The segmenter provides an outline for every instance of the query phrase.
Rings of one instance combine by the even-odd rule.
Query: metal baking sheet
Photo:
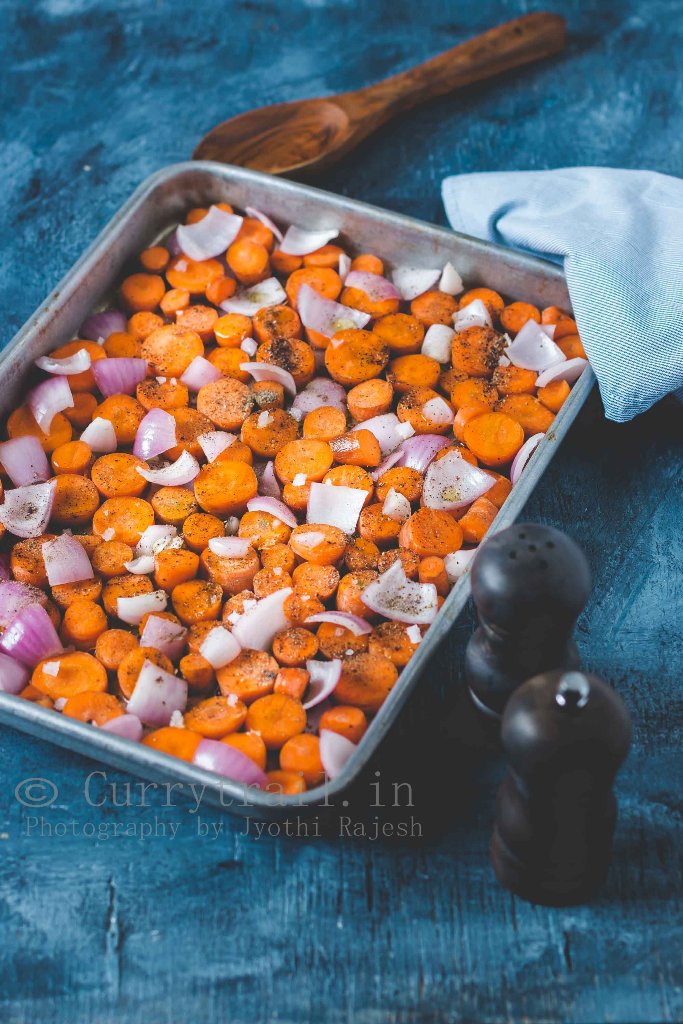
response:
[[[225,200],[242,209],[248,204],[259,208],[278,221],[314,227],[336,227],[352,251],[375,251],[389,264],[433,266],[452,260],[468,286],[488,285],[508,296],[545,306],[553,304],[570,307],[563,271],[555,265],[372,206],[300,184],[245,169],[215,163],[187,162],[165,168],[144,182],[0,355],[0,376],[3,382],[0,412],[5,417],[19,401],[34,360],[72,337],[91,310],[103,306],[127,260],[175,226],[187,208]],[[453,625],[470,595],[468,575],[453,587],[441,611],[340,776],[317,789],[295,797],[275,796],[258,791],[244,792],[244,787],[171,757],[68,718],[14,696],[0,693],[0,722],[155,782],[195,785],[205,801],[234,813],[283,818],[294,809],[311,809],[338,797],[361,772],[390,728],[409,694],[419,683],[434,653]],[[517,517],[595,383],[591,369],[585,370],[495,521],[494,531],[510,525]]]

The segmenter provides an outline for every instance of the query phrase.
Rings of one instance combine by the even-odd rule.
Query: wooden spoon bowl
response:
[[[559,15],[541,12],[524,16],[490,30],[422,64],[366,88],[326,98],[306,99],[259,108],[229,119],[210,131],[201,141],[194,152],[194,158],[228,163],[277,174],[300,172],[312,173],[334,162],[396,114],[427,100],[559,52],[565,43],[565,20]]]

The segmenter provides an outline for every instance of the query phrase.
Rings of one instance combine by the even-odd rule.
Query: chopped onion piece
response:
[[[414,624],[406,627],[406,633],[411,643],[415,644],[419,644],[422,639],[422,634],[418,625]]]
[[[256,341],[252,338],[245,338],[242,342],[240,346],[241,350],[244,351],[251,359],[255,356],[258,349],[258,345]]]
[[[449,583],[453,584],[465,574],[471,566],[473,559],[477,552],[478,548],[474,548],[466,550],[461,550],[445,555],[444,562]]]
[[[159,728],[168,725],[175,711],[184,711],[187,704],[188,687],[186,682],[149,661],[145,660],[138,676],[136,684],[127,706],[128,713],[136,715],[146,725]]]
[[[142,722],[138,716],[133,714],[127,713],[108,720],[100,728],[112,734],[138,743],[142,739],[143,731]]]
[[[163,486],[179,486],[191,482],[200,472],[199,462],[185,449],[174,463],[158,470],[150,470],[139,466],[135,467],[137,472],[146,480],[151,483],[159,484]]]
[[[426,269],[404,266],[395,268],[392,274],[393,281],[404,300],[410,301],[432,288],[440,278],[442,273],[440,269]]]
[[[266,775],[251,758],[235,748],[220,741],[204,738],[198,745],[192,760],[194,765],[248,786],[261,788],[265,786],[268,780]]]
[[[221,668],[235,659],[241,652],[242,648],[233,634],[223,626],[217,624],[206,636],[199,648],[199,652],[211,665],[216,670]]]
[[[25,486],[5,491],[4,502],[0,507],[0,521],[10,533],[22,538],[37,537],[44,533],[51,516],[55,498],[56,478],[47,482]]]
[[[376,438],[379,444],[382,455],[386,456],[400,445],[405,439],[405,435],[402,430],[402,425],[395,413],[392,412],[373,417],[357,424],[351,429],[350,434],[363,429],[370,431]]]
[[[351,269],[352,259],[347,253],[341,253],[339,257],[338,272],[343,285]]]
[[[209,463],[214,462],[223,451],[235,442],[236,435],[223,431],[210,431],[200,435],[197,439]]]
[[[506,348],[505,353],[514,365],[523,368],[540,372],[560,362],[566,361],[566,357],[562,351],[534,320],[528,320],[517,334],[513,342]]]
[[[15,486],[20,487],[40,482],[45,482],[50,478],[51,473],[47,458],[37,437],[30,435],[26,435],[10,439],[0,445],[0,461],[4,470],[10,478]]]
[[[437,426],[441,426],[452,423],[454,419],[454,413],[452,408],[441,395],[426,401],[422,407],[422,412],[423,416]]]
[[[274,461],[268,461],[258,476],[258,488],[260,496],[271,497],[279,499],[281,496],[281,489],[274,470]]]
[[[277,278],[271,277],[257,284],[239,290],[231,297],[220,304],[220,308],[227,312],[237,313],[252,317],[262,309],[285,302],[287,298],[286,294]]]
[[[308,710],[323,702],[333,693],[341,677],[342,663],[340,659],[334,659],[326,662],[313,660],[308,660],[305,665],[309,673],[309,681],[306,700],[303,704],[304,710]]]
[[[352,271],[347,275],[345,286],[363,291],[371,301],[380,301],[388,299],[401,299],[402,295],[396,285],[381,275],[365,271]]]
[[[245,362],[240,365],[240,370],[247,372],[257,381],[274,381],[281,384],[285,390],[292,395],[296,396],[296,385],[292,374],[288,371],[278,366],[272,364],[257,362]]]
[[[307,255],[319,249],[338,236],[339,230],[335,228],[323,229],[309,229],[301,228],[295,225],[290,225],[287,230],[280,244],[280,251],[285,254],[302,256]]]
[[[540,324],[541,328],[550,338],[554,340],[555,333],[557,325],[553,324],[544,324]]]
[[[243,648],[257,650],[269,650],[276,634],[290,625],[283,609],[286,600],[292,592],[292,588],[288,587],[277,591],[258,601],[255,607],[245,612],[233,627],[233,634]]]
[[[371,315],[326,298],[308,285],[302,284],[299,289],[297,300],[297,307],[303,325],[307,328],[329,338],[339,331],[346,329],[361,328],[365,327],[371,319]]]
[[[392,487],[387,494],[382,507],[382,514],[400,522],[404,522],[411,516],[411,504],[405,496]]]
[[[81,373],[89,369],[91,365],[91,357],[89,352],[84,348],[66,358],[58,359],[48,356],[44,356],[35,360],[35,365],[46,372],[56,375],[68,375]]]
[[[575,357],[552,365],[540,373],[536,381],[536,387],[541,388],[552,382],[561,380],[570,383],[575,382],[581,375],[584,369],[588,366],[588,362],[585,358],[579,357]]]
[[[101,344],[113,333],[125,332],[127,328],[127,318],[120,310],[109,309],[94,314],[85,320],[80,329],[79,336],[85,339],[97,342]]]
[[[227,536],[213,537],[209,539],[208,544],[209,550],[214,554],[220,557],[235,558],[244,558],[252,548],[250,541],[246,538]]]
[[[117,597],[117,615],[123,621],[133,625],[138,625],[146,613],[163,611],[167,608],[168,596],[164,590],[158,590],[150,593],[141,594],[130,597]]]
[[[155,524],[148,527],[144,530],[135,548],[135,552],[136,556],[153,555],[170,546],[177,537],[177,527],[170,525]]]
[[[187,633],[187,629],[178,623],[154,614],[148,616],[140,640],[140,646],[155,648],[172,660],[179,658],[184,650]]]
[[[32,604],[19,611],[5,630],[0,645],[7,654],[30,667],[35,667],[39,662],[52,655],[58,654],[63,648],[50,617],[42,605]]]
[[[155,558],[151,555],[141,555],[134,559],[123,563],[128,572],[136,575],[148,574],[153,572],[155,568]]]
[[[117,440],[115,431],[111,421],[102,417],[95,417],[82,433],[80,439],[89,446],[92,452],[98,454],[115,452],[117,448]]]
[[[360,513],[367,498],[367,491],[363,489],[312,482],[310,486],[306,519],[309,524],[323,524],[335,526],[347,534],[351,534],[355,531]]]
[[[290,412],[293,416],[296,409],[305,414],[323,406],[331,406],[346,413],[346,392],[342,385],[328,378],[314,378],[295,398]]]
[[[442,435],[422,434],[409,438],[400,447],[401,457],[397,464],[414,469],[423,474],[441,449],[449,445],[449,440]]]
[[[457,511],[467,506],[490,490],[495,485],[495,478],[484,470],[470,464],[456,450],[447,452],[440,460],[431,462],[428,468],[424,480],[422,500],[425,507],[450,512]]]
[[[245,209],[247,216],[258,220],[268,228],[273,234],[280,244],[283,239],[283,235],[279,228],[275,224],[267,215],[257,208],[248,206]]]
[[[239,232],[243,222],[243,217],[222,210],[213,204],[206,215],[198,222],[188,225],[181,225],[177,228],[176,237],[182,252],[192,260],[201,261],[216,257],[224,252],[234,240]]]
[[[438,287],[440,291],[453,296],[460,294],[464,289],[464,284],[459,274],[451,262],[449,260],[444,267],[439,282]]]
[[[406,575],[401,562],[398,558],[389,569],[368,585],[361,594],[361,600],[370,609],[388,619],[414,624],[430,624],[434,619],[438,610],[437,590],[434,584],[423,584],[409,580]]]
[[[492,323],[489,310],[481,299],[475,299],[453,315],[453,324],[455,332],[460,332],[472,326],[492,327]]]
[[[4,628],[8,626],[14,617],[25,608],[34,604],[40,604],[44,606],[47,604],[47,595],[37,587],[14,580],[7,579],[0,581],[0,627]]]
[[[440,363],[448,363],[451,361],[452,349],[452,341],[455,335],[455,331],[446,325],[440,324],[433,324],[428,327],[421,349],[422,354],[432,358],[436,360]]]
[[[222,374],[220,370],[210,362],[202,356],[196,356],[189,365],[179,380],[188,387],[190,391],[197,392],[204,386],[213,382],[221,378]]]
[[[42,555],[49,584],[52,587],[64,584],[74,583],[93,578],[94,574],[89,558],[82,544],[71,535],[65,533],[52,540],[45,542],[42,546]]]
[[[356,635],[364,635],[372,632],[372,627],[367,621],[360,617],[347,612],[339,611],[324,611],[307,617],[306,623],[319,623],[328,622],[349,630]]]
[[[510,479],[513,486],[517,483],[526,465],[538,446],[545,436],[545,433],[540,432],[533,435],[527,439],[517,453],[510,467]]]
[[[137,430],[132,454],[144,461],[157,457],[176,445],[176,421],[168,412],[160,408],[152,408],[143,418]]]
[[[0,692],[8,693],[15,695],[21,693],[28,683],[30,675],[28,668],[12,657],[4,653],[0,653]]]
[[[106,397],[119,394],[133,394],[138,384],[146,378],[148,368],[146,360],[139,358],[121,357],[96,360],[92,366],[92,372],[99,390]]]
[[[65,377],[61,376],[54,376],[42,382],[28,392],[27,403],[37,424],[45,434],[49,434],[53,418],[58,413],[67,408],[73,407],[74,402],[70,387]]]
[[[248,511],[260,511],[269,513],[287,525],[293,528],[298,525],[298,521],[290,508],[277,498],[265,496],[250,499],[247,503],[247,507]]]
[[[331,730],[324,729],[320,730],[320,756],[322,765],[328,778],[332,780],[339,776],[356,749],[356,745],[340,734]]]

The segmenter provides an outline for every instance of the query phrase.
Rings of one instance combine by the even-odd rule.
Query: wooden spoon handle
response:
[[[564,48],[566,24],[562,16],[547,12],[538,12],[519,17],[485,32],[407,71],[397,74],[374,85],[335,97],[335,101],[355,120],[370,118],[379,124],[399,109],[403,110],[461,87],[483,80],[524,64],[547,57],[560,51]]]

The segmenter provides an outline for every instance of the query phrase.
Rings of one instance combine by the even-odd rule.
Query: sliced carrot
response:
[[[134,547],[139,541],[142,534],[146,528],[154,523],[154,509],[148,502],[140,498],[112,498],[106,500],[97,510],[93,517],[93,532],[104,539],[117,540]],[[113,530],[113,536],[108,532]]]
[[[172,288],[182,288],[195,295],[203,294],[211,283],[225,276],[223,266],[218,260],[210,259],[203,261],[195,261],[182,254],[172,260],[166,271],[166,277],[169,284]]]
[[[51,456],[51,465],[56,476],[66,473],[75,474],[84,474],[88,471],[92,458],[92,451],[86,443],[81,441],[70,441],[54,450]]]
[[[538,308],[528,303],[518,301],[505,306],[500,315],[500,323],[502,328],[513,336],[530,320],[541,323],[541,314]]]
[[[251,411],[252,401],[250,390],[244,383],[232,378],[225,377],[221,379],[205,385],[199,391],[197,397],[197,410],[220,429],[228,431],[236,431],[240,429],[243,423]]]
[[[245,721],[247,716],[247,707],[243,702],[237,699],[221,695],[209,698],[198,703],[184,715],[185,726],[190,729],[208,738],[221,739],[229,734],[237,731]]]
[[[419,566],[418,577],[420,583],[429,583],[434,585],[441,596],[446,596],[449,591],[449,582],[443,558],[436,556],[429,556],[422,559]]]
[[[113,332],[105,341],[102,347],[107,357],[112,358],[139,358],[141,351],[141,340],[127,332]]]
[[[442,557],[457,550],[462,546],[462,531],[455,519],[447,512],[426,508],[420,508],[402,525],[399,536],[399,543],[401,547],[407,548],[423,558],[430,556]]]
[[[362,537],[358,537],[351,541],[348,546],[346,551],[344,560],[347,568],[350,572],[356,572],[368,568],[373,569],[377,568],[378,560],[380,556],[380,551],[376,544]]]
[[[474,544],[480,543],[493,522],[498,512],[498,508],[484,496],[475,500],[464,515],[459,519],[459,524],[463,532],[463,538],[467,543]]]
[[[202,739],[202,735],[185,728],[167,726],[149,733],[142,741],[145,745],[161,752],[188,762],[192,762],[198,746]]]
[[[272,409],[253,413],[247,417],[242,425],[241,436],[242,442],[248,445],[256,456],[266,459],[272,459],[285,444],[296,439],[298,432],[298,423],[296,419],[283,409]],[[341,413],[343,422],[343,430],[345,427],[345,419]]]
[[[267,771],[267,782],[263,787],[266,792],[278,794],[281,796],[294,796],[306,791],[306,784],[303,776],[298,773],[290,772],[278,769]]]
[[[122,452],[116,452],[99,457],[93,464],[91,472],[91,478],[100,494],[105,498],[122,497],[139,497],[147,487],[147,482],[137,470],[141,468],[148,468],[146,463],[132,455]]]
[[[408,633],[409,626],[404,623],[389,621],[385,621],[376,626],[369,639],[369,651],[373,654],[380,654],[390,659],[398,669],[405,667],[419,646],[419,641],[415,642]]]
[[[126,277],[121,286],[121,297],[126,307],[134,312],[143,311],[153,312],[158,307],[165,290],[163,278],[155,274],[139,273]]]
[[[65,612],[62,627],[63,639],[67,645],[72,645],[81,650],[95,650],[97,638],[107,629],[107,618],[102,608],[91,600],[77,599],[71,603]]]
[[[524,442],[524,431],[518,422],[510,416],[500,412],[488,412],[469,420],[463,428],[463,440],[483,464],[494,467],[504,465],[512,460]]]
[[[432,403],[437,402],[439,411],[450,411],[450,415],[455,416],[449,402],[441,397],[437,392],[427,387],[415,387],[402,395],[396,410],[399,420],[409,423],[416,433],[439,434],[445,434],[450,431],[452,420],[439,417],[438,421],[431,416]]]
[[[490,377],[498,366],[499,360],[505,344],[504,337],[498,334],[492,328],[477,326],[471,326],[457,333],[452,340],[451,355],[453,368],[475,377]]]
[[[410,306],[411,314],[423,324],[427,326],[435,324],[442,324],[450,326],[452,324],[453,314],[458,310],[458,301],[446,293],[436,290],[425,292],[412,300]]]
[[[390,411],[393,403],[393,388],[389,381],[374,378],[358,385],[350,390],[347,395],[347,402],[349,411],[356,422],[361,422]]]
[[[249,707],[246,721],[247,729],[259,732],[268,750],[279,750],[288,739],[304,731],[306,724],[306,714],[300,702],[285,695],[273,693],[256,699]]]
[[[346,535],[339,528],[325,524],[306,524],[293,529],[289,542],[293,551],[301,558],[319,565],[334,565],[342,559],[347,545]]]
[[[367,730],[367,718],[364,712],[359,708],[350,706],[339,705],[327,709],[320,718],[319,731],[328,730],[340,734],[354,743],[359,743]]]
[[[336,596],[336,606],[338,610],[343,611],[361,618],[371,618],[372,614],[362,600],[363,590],[377,579],[378,573],[371,569],[349,572],[341,578]]]
[[[203,467],[194,482],[194,491],[197,502],[204,511],[220,517],[240,514],[246,511],[246,503],[257,494],[258,482],[252,467],[243,462],[216,461]]]
[[[256,732],[238,732],[225,737],[220,741],[232,747],[233,747],[248,757],[263,770],[265,771],[267,755],[267,751],[262,739]]]
[[[503,311],[505,304],[503,299],[497,291],[484,287],[479,287],[468,290],[459,297],[458,308],[463,309],[472,302],[476,300],[482,301],[487,307],[492,319],[498,319]]]
[[[366,330],[346,329],[336,333],[325,351],[325,365],[328,372],[333,379],[346,386],[350,387],[379,376],[388,362],[389,350],[385,343],[374,333]]]
[[[190,293],[187,289],[181,288],[170,288],[162,298],[160,304],[160,308],[163,314],[169,318],[174,318],[178,312],[187,308],[190,304],[191,298]]]
[[[146,359],[153,374],[169,377],[180,377],[196,357],[204,355],[204,345],[199,335],[193,330],[185,328],[182,324],[168,324],[154,331],[144,339],[141,350],[142,358]]]
[[[123,704],[114,695],[96,690],[94,691],[84,691],[68,698],[62,710],[63,715],[82,721],[100,726],[111,720],[124,714]]]
[[[321,623],[317,632],[317,637],[321,654],[327,659],[343,659],[368,650],[368,634],[357,635],[349,629],[332,623]]]
[[[367,714],[377,712],[393,687],[398,677],[398,672],[392,661],[383,655],[366,652],[353,655],[343,661],[341,677],[332,697],[338,703],[358,707]]]
[[[290,738],[283,745],[280,751],[280,765],[282,770],[298,774],[304,779],[307,787],[311,788],[324,783],[325,773],[320,756],[320,742],[318,736],[308,733],[301,733]]]
[[[218,319],[218,313],[213,307],[197,304],[178,311],[176,321],[183,329],[195,332],[205,345],[214,342],[214,326]]]
[[[277,454],[274,461],[274,469],[280,481],[284,483],[293,483],[297,476],[305,476],[307,482],[320,482],[332,466],[334,456],[330,445],[326,442],[314,439],[299,439],[285,444]]]
[[[98,636],[95,647],[95,654],[98,661],[102,663],[107,670],[114,672],[118,669],[124,658],[133,650],[139,646],[139,642],[133,633],[120,629],[107,629]]]
[[[220,614],[222,598],[222,589],[217,584],[206,580],[192,580],[177,585],[171,592],[171,600],[175,613],[184,625],[188,625],[202,621],[211,621],[217,619]]]
[[[187,517],[199,509],[192,492],[182,487],[167,486],[159,489],[151,496],[151,504],[156,517],[163,523],[181,528]]]
[[[256,700],[272,693],[279,668],[278,664],[272,656],[266,652],[253,650],[244,650],[228,665],[218,669],[216,674],[221,694],[228,696],[233,693],[248,706]],[[248,728],[252,728],[247,719]]]
[[[145,411],[149,411],[154,408],[159,408],[169,411],[188,406],[189,400],[188,387],[175,378],[159,379],[149,378],[137,385],[136,392],[136,399]]]
[[[424,338],[425,331],[424,324],[415,317],[404,313],[394,313],[380,318],[373,326],[373,330],[389,347],[392,355],[405,355],[419,352]]]
[[[195,552],[182,549],[167,549],[157,553],[155,557],[154,580],[157,587],[170,591],[181,583],[188,582],[196,578],[199,568],[199,557]]]
[[[437,384],[441,370],[440,364],[434,358],[421,354],[399,356],[392,360],[388,369],[388,378],[396,390],[402,395],[417,387],[433,388]]]
[[[304,267],[294,271],[288,277],[285,288],[290,304],[295,308],[297,307],[298,293],[302,283],[307,285],[328,299],[337,300],[342,288],[342,282],[337,272],[331,268],[319,267]]]
[[[31,684],[39,691],[52,699],[69,698],[84,692],[101,692],[107,690],[107,677],[105,669],[93,655],[79,651],[54,655],[40,662],[34,670],[31,679]]]
[[[350,466],[372,468],[379,466],[382,459],[380,445],[374,433],[365,429],[357,429],[341,435],[329,442],[335,460],[343,466]]]
[[[285,668],[281,668],[276,678],[273,692],[284,694],[296,700],[302,700],[309,682],[310,674],[306,669],[289,667]]]
[[[336,407],[322,406],[307,414],[303,422],[303,437],[316,439],[328,442],[341,436],[346,430],[346,415]]]
[[[55,495],[51,518],[56,523],[66,526],[82,525],[90,520],[98,508],[99,504],[99,495],[95,484],[89,479],[74,473],[65,473],[55,477]]]
[[[28,406],[20,406],[11,413],[7,421],[7,432],[9,438],[25,436],[33,436],[38,439],[44,451],[49,454],[57,448],[71,440],[73,431],[69,421],[62,413],[57,413],[53,418],[50,429],[49,434],[45,434],[37,424]]]
[[[322,600],[329,600],[335,594],[340,581],[339,571],[332,565],[317,565],[311,562],[303,562],[294,569],[292,576],[292,580],[298,591],[309,594]]]
[[[564,403],[570,394],[570,385],[565,381],[554,381],[538,389],[537,394],[538,399],[553,413],[558,413]]]
[[[291,627],[279,632],[273,640],[272,649],[273,655],[281,666],[293,668],[299,668],[305,665],[306,661],[314,659],[317,655],[319,646],[315,634],[303,627]]]
[[[539,432],[546,433],[550,428],[554,420],[554,414],[533,395],[523,394],[525,395],[511,395],[501,400],[496,407],[497,411],[505,414],[518,422],[522,427],[527,437]]]
[[[269,254],[265,246],[251,239],[238,237],[229,247],[226,254],[226,260],[230,269],[238,280],[245,285],[253,285],[267,277],[269,273]]]
[[[95,411],[95,416],[110,421],[114,429],[118,445],[127,446],[133,445],[139,427],[145,414],[145,410],[136,399],[128,395],[113,395],[102,402]]]
[[[514,366],[497,367],[492,376],[492,383],[500,394],[504,396],[519,394],[534,394],[536,384],[537,372]]]

